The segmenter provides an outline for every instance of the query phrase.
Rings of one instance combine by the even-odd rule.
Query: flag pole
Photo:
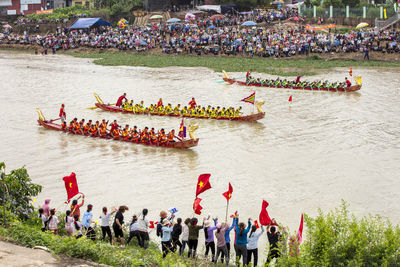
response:
[[[227,222],[228,213],[229,201],[228,199],[226,209],[226,213],[225,222]]]
[[[254,115],[255,107],[255,101],[256,97],[255,92],[254,90],[254,98],[253,109],[253,113]]]

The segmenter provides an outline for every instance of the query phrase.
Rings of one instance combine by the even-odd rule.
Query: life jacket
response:
[[[125,128],[122,132],[122,136],[124,137],[128,137],[129,135],[129,130]]]
[[[88,124],[86,124],[83,128],[83,133],[86,134],[89,132],[90,128]]]
[[[116,138],[114,137],[119,137],[119,130],[118,129],[114,129],[112,133],[113,137]]]
[[[107,134],[106,128],[105,127],[101,127],[100,130],[100,135],[102,136],[106,136]]]
[[[174,141],[174,134],[172,134],[171,131],[168,135],[168,141],[170,142]]]

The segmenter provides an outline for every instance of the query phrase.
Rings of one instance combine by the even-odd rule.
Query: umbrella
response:
[[[2,26],[5,28],[11,28],[13,27],[8,24],[6,24]]]
[[[247,21],[242,24],[240,25],[243,26],[255,26],[258,24],[252,21]]]
[[[217,14],[212,16],[209,18],[212,20],[218,19],[222,19],[226,17],[225,16],[221,14]]]
[[[192,13],[187,13],[185,16],[185,20],[194,20],[195,19],[195,15],[191,14]]]
[[[174,23],[182,21],[181,20],[177,18],[172,18],[168,20],[167,19],[167,23]]]
[[[213,25],[212,25],[208,28],[211,29],[217,28]]]
[[[365,22],[359,24],[356,26],[356,30],[357,29],[363,28],[369,26],[369,24],[367,23],[363,23]]]
[[[160,15],[154,15],[149,18],[151,19],[161,19],[164,17]]]
[[[149,45],[144,41],[140,41],[140,45],[145,46]]]
[[[294,17],[290,17],[288,20],[299,22],[300,21],[304,21],[304,19],[300,17],[296,17],[298,16]]]

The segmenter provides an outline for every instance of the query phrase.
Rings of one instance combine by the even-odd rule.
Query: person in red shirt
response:
[[[73,216],[78,215],[78,219],[80,216],[80,206],[81,208],[84,204],[84,195],[81,196],[80,196],[75,200],[73,200],[71,207],[71,212]],[[81,198],[82,196],[82,202],[79,204],[78,205],[77,200]]]
[[[65,123],[66,115],[64,108],[65,108],[64,104],[62,104],[60,109],[59,116],[61,120],[62,123]]]
[[[346,76],[345,81],[347,85],[347,87],[350,87],[352,84],[351,83],[347,78]]]
[[[191,101],[189,103],[190,109],[194,109],[192,108],[196,107],[197,104],[194,97],[193,97]]]
[[[246,82],[248,82],[250,77],[251,71],[250,69],[246,74]]]
[[[122,101],[125,99],[127,102],[126,93],[123,94],[123,95],[119,97],[117,101],[116,106],[120,107],[122,105]]]
[[[300,82],[300,80],[301,76],[299,74],[296,79],[296,84]]]
[[[157,108],[164,105],[163,104],[162,98],[160,98],[157,104]]]
[[[112,133],[114,133],[112,132],[116,129],[118,129],[119,125],[118,125],[116,120],[115,119],[113,123],[111,123],[110,127],[111,125],[111,128],[109,132]]]

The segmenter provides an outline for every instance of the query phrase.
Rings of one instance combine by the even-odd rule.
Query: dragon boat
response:
[[[292,89],[296,90],[315,91],[320,91],[341,92],[354,92],[360,90],[362,85],[361,82],[361,77],[359,76],[354,78],[357,84],[349,87],[339,87],[335,88],[331,87],[318,87],[304,86],[306,87],[298,86],[289,86],[291,85],[282,86],[270,84],[252,83],[248,83],[245,81],[240,81],[233,78],[230,78],[228,74],[224,71],[222,71],[224,76],[223,80],[228,83],[231,84],[236,84],[244,86],[268,87],[275,88]]]
[[[198,129],[198,125],[190,125],[188,128],[190,139],[183,139],[178,141],[172,142],[167,143],[162,145],[158,143],[143,143],[125,139],[123,138],[113,138],[109,136],[96,136],[80,134],[71,133],[66,129],[62,129],[61,124],[54,123],[55,120],[46,120],[40,109],[36,109],[39,116],[38,122],[39,126],[42,126],[47,129],[59,131],[75,135],[81,135],[95,138],[106,139],[112,139],[112,140],[125,142],[137,144],[141,144],[149,146],[154,146],[170,148],[183,149],[188,149],[197,146],[200,138],[195,138],[194,131]]]
[[[126,110],[120,107],[110,104],[105,104],[99,96],[99,95],[95,93],[94,96],[98,102],[94,104],[96,107],[109,112],[117,112],[135,114],[147,115],[160,116],[165,116],[183,118],[209,119],[221,120],[232,121],[244,121],[251,122],[259,120],[265,118],[265,113],[261,107],[265,102],[265,101],[256,102],[255,104],[257,108],[258,113],[237,117],[215,117],[217,118],[212,117],[198,116],[187,115],[167,114],[163,114],[156,112],[152,113],[148,111],[146,112],[135,112],[131,110]]]

